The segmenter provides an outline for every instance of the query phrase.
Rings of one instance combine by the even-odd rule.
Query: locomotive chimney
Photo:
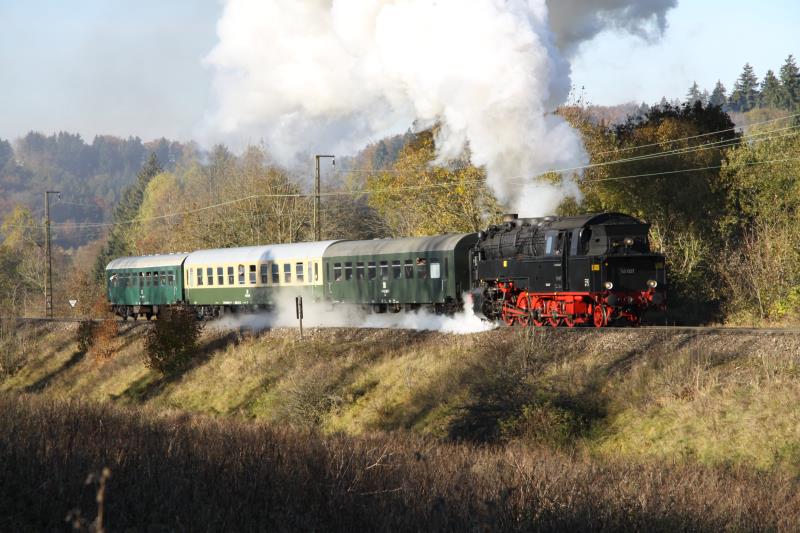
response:
[[[518,214],[514,213],[503,214],[503,222],[512,222],[517,220],[518,218]]]

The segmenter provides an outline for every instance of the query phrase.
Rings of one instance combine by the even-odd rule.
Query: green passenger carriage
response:
[[[189,254],[184,264],[185,299],[188,304],[196,307],[200,316],[216,316],[225,309],[232,310],[271,308],[281,301],[287,301],[299,296],[323,299],[322,257],[324,252],[334,241],[270,245],[236,248],[203,250]]]
[[[477,241],[477,234],[451,234],[429,237],[390,239],[378,239],[366,241],[342,241],[331,244],[324,253],[324,274],[326,286],[326,297],[335,303],[344,302],[369,306],[379,312],[389,311],[396,312],[405,307],[414,309],[423,306],[431,306],[439,312],[455,311],[461,304],[461,295],[470,289],[468,251]]]
[[[112,304],[113,311],[125,319],[142,315],[148,318],[158,314],[161,307],[175,304],[183,300],[182,264],[189,254],[185,253],[170,254],[119,258],[112,261],[106,267],[107,288],[109,300]]]

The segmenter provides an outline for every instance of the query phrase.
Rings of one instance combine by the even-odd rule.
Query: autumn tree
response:
[[[145,191],[150,181],[162,171],[161,167],[155,155],[151,153],[148,159],[137,176],[137,181],[126,190],[120,202],[114,211],[113,222],[106,244],[98,257],[94,267],[94,274],[96,279],[103,279],[106,265],[113,258],[130,255],[133,251],[129,240],[130,228],[130,221],[136,219],[139,213],[139,209],[142,203]]]
[[[386,222],[389,233],[394,237],[431,235],[440,233],[477,231],[499,216],[501,208],[485,183],[485,171],[470,164],[467,154],[461,159],[444,166],[436,163],[435,130],[426,130],[417,134],[400,152],[397,160],[390,169],[373,174],[368,179],[369,203]]]

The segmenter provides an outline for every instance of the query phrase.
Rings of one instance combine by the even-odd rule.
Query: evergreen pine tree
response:
[[[781,106],[783,98],[783,89],[780,82],[772,70],[768,70],[761,84],[760,97],[760,106],[777,108]]]
[[[792,111],[800,109],[800,70],[796,64],[793,55],[789,55],[780,70],[780,78],[782,98],[781,107]]]
[[[137,181],[128,187],[125,191],[122,198],[114,211],[113,220],[114,224],[111,229],[107,242],[96,259],[94,271],[94,275],[97,280],[103,280],[107,263],[114,258],[131,254],[130,248],[127,237],[128,224],[119,224],[119,223],[135,219],[138,215],[144,196],[145,191],[150,181],[157,175],[162,172],[162,168],[155,153],[151,153],[149,157],[137,175]]]
[[[698,85],[695,80],[692,85],[689,89],[686,96],[686,103],[690,105],[694,105],[694,103],[702,100],[702,95]]]
[[[729,100],[729,104],[732,110],[740,112],[746,112],[756,107],[759,101],[758,84],[758,80],[753,68],[749,63],[746,63],[741,74],[734,85],[734,89]]]
[[[709,105],[721,107],[725,107],[727,102],[726,89],[720,80],[718,80],[713,90],[709,99]]]

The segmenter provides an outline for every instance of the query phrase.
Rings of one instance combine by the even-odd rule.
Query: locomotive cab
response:
[[[651,253],[648,236],[649,226],[636,218],[616,212],[576,217],[548,217],[540,219],[510,219],[479,234],[479,239],[473,251],[473,296],[482,313],[489,318],[501,318],[508,323],[535,323],[547,322],[552,325],[590,323],[605,325],[612,320],[637,324],[645,310],[652,307],[663,307],[666,281],[663,255]]]

